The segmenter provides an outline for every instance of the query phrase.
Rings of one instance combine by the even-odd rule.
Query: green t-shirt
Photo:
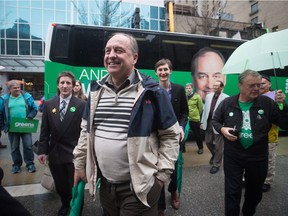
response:
[[[15,97],[11,96],[10,95],[9,102],[8,106],[10,114],[10,119],[11,117],[18,118],[26,118],[26,106],[24,98],[22,94],[19,95],[21,96]]]
[[[246,149],[250,147],[253,143],[253,138],[251,126],[250,115],[250,111],[249,111],[254,102],[240,102],[239,100],[239,104],[241,111],[242,109],[243,118],[242,127],[239,136],[240,142],[244,149]]]

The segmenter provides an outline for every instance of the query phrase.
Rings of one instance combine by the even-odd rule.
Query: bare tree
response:
[[[206,35],[210,35],[212,31],[213,30],[218,29],[222,21],[221,16],[226,6],[227,2],[226,0],[203,0],[199,1],[191,1],[191,12],[192,16],[187,19],[188,26],[191,28],[188,32],[195,33],[200,33]]]
[[[132,14],[130,11],[126,11],[119,13],[119,10],[122,2],[121,0],[117,1],[110,0],[100,1],[95,0],[96,6],[95,11],[98,11],[93,13],[92,13],[91,17],[92,21],[92,24],[96,25],[105,26],[110,26],[121,27],[130,25],[130,22]],[[88,14],[86,10],[85,9],[83,3],[78,6],[73,2],[74,8],[75,8],[78,14],[78,18],[81,24],[88,24]],[[91,12],[93,12],[93,9],[91,9]]]

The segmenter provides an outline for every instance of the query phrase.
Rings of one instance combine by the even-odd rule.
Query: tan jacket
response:
[[[137,73],[140,79],[146,79],[137,83],[138,87],[138,94],[135,100],[135,104],[130,117],[130,122],[131,128],[129,126],[128,135],[127,146],[132,188],[139,199],[142,203],[148,206],[147,199],[147,195],[153,185],[155,180],[155,176],[160,180],[164,182],[168,181],[175,167],[175,163],[177,159],[179,150],[180,129],[167,93],[149,78],[145,77]],[[90,113],[90,120],[83,119],[81,125],[82,129],[78,143],[73,152],[75,169],[84,169],[86,166],[86,174],[90,192],[94,197],[97,174],[96,159],[94,148],[94,137],[93,118],[102,90],[101,82],[96,83],[96,88],[93,87],[91,82],[91,89],[96,89],[95,91],[91,90],[88,101]],[[155,101],[154,107],[159,108],[151,110],[151,102]],[[141,134],[144,129],[143,136],[133,134],[134,130]],[[149,100],[149,96],[154,91],[153,100]],[[145,128],[139,126],[145,123]],[[152,131],[147,137],[147,131]],[[153,120],[147,122],[148,118]],[[145,88],[142,87],[147,82]],[[156,130],[152,130],[157,125]],[[134,129],[129,133],[132,127]]]

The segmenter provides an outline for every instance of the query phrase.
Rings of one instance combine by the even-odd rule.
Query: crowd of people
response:
[[[109,38],[104,51],[104,65],[108,74],[98,81],[94,80],[90,82],[90,90],[88,98],[84,95],[81,82],[77,80],[71,72],[67,71],[60,73],[57,79],[58,95],[44,103],[38,151],[38,159],[41,164],[48,164],[55,182],[56,190],[62,203],[57,215],[69,215],[72,186],[77,186],[80,180],[86,182],[92,197],[95,197],[95,189],[100,181],[99,197],[104,216],[131,215],[164,216],[166,212],[165,184],[171,194],[171,206],[176,210],[180,208],[181,201],[177,189],[177,176],[178,156],[180,151],[185,152],[185,129],[188,125],[194,136],[198,149],[197,153],[201,156],[204,152],[202,130],[205,134],[204,140],[211,155],[209,172],[216,175],[222,164],[225,176],[225,216],[239,216],[241,211],[244,216],[254,215],[257,207],[262,198],[262,192],[269,191],[275,174],[275,160],[278,141],[278,126],[288,130],[288,109],[285,103],[285,96],[281,90],[272,91],[270,78],[252,70],[243,71],[238,78],[239,94],[229,96],[223,92],[226,82],[226,76],[221,73],[225,60],[221,53],[211,48],[200,49],[194,56],[191,62],[192,83],[189,83],[184,87],[171,81],[170,77],[173,71],[172,62],[168,59],[161,59],[156,62],[154,67],[158,82],[135,68],[138,58],[138,47],[136,39],[129,34],[115,33]],[[14,117],[32,119],[36,116],[38,109],[31,95],[20,91],[19,83],[13,80],[8,83],[9,93],[0,98],[0,127],[9,137],[13,162],[12,173],[20,173],[23,160],[19,150],[20,138],[22,139],[24,158],[28,170],[31,174],[36,171],[32,149],[31,133],[11,132],[10,122]],[[241,190],[245,188],[244,204],[241,210]],[[284,104],[284,109],[279,109],[278,103]]]

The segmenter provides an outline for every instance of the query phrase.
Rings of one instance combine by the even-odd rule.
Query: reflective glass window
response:
[[[30,7],[30,1],[24,0],[20,0],[18,1],[19,7]]]
[[[7,2],[6,0],[6,5],[9,6],[16,6],[17,4],[17,0],[8,0]]]
[[[47,24],[53,21],[54,21],[54,14],[52,10],[44,10],[43,19],[43,23]]]
[[[4,10],[5,12],[4,8],[3,3],[4,2],[0,1],[0,29],[3,29],[5,27],[3,26],[4,24],[5,19],[4,21],[4,13],[5,15]]]
[[[88,10],[88,1],[86,0],[78,0],[78,9],[83,12],[87,12]],[[109,2],[111,2],[110,0]]]
[[[0,31],[0,38],[5,38],[5,33],[6,29],[5,29],[3,24],[3,28],[2,25],[0,25],[1,26]]]
[[[91,13],[93,14],[90,13],[90,16],[89,23],[87,24],[92,25],[99,25],[99,14],[95,14]]]
[[[6,20],[7,28],[11,28],[14,24],[14,23],[17,18],[17,11],[16,7],[12,6],[14,7],[11,7],[7,6],[6,9],[6,14],[9,14],[9,16],[6,16]]]
[[[66,12],[62,11],[64,12],[60,11],[55,11],[55,21],[59,23],[66,23]]]
[[[151,18],[158,19],[158,7],[152,6],[150,7],[151,17]]]
[[[18,24],[14,24],[12,28],[10,28],[6,29],[6,37],[9,38],[17,38],[18,34]]]
[[[46,9],[54,9],[54,1],[47,0],[49,1],[46,0],[44,1],[43,2],[43,8]]]
[[[32,55],[42,55],[42,41],[32,41]]]
[[[31,23],[36,24],[41,24],[42,22],[42,11],[39,9],[32,9],[31,12]]]
[[[22,39],[29,39],[30,37],[30,25],[28,24],[19,24],[19,38]]]
[[[166,31],[166,21],[160,21],[160,31]]]
[[[1,39],[1,54],[5,54],[5,40],[3,39]]]
[[[82,11],[83,12],[78,13],[78,23],[81,24],[88,24],[88,14],[87,13]]]
[[[156,20],[151,20],[150,22],[151,26],[150,29],[153,30],[159,30],[158,27],[158,21]]]
[[[44,27],[42,27],[43,33],[42,35],[44,36],[42,36],[44,41],[46,38],[47,33],[48,29],[48,25],[44,25]]]
[[[140,26],[141,29],[145,29],[149,30],[150,29],[149,26],[150,26],[148,21],[144,19],[141,19]]]
[[[28,22],[32,21],[30,19],[30,10],[27,8],[19,8],[19,20],[23,20],[27,22]]]
[[[165,19],[166,13],[166,9],[164,8],[159,8],[160,14],[159,20],[160,19],[166,20]]]
[[[256,13],[258,10],[258,2],[257,2],[252,5],[251,6],[251,13]]]
[[[30,41],[27,41],[19,40],[19,55],[30,55]]]
[[[253,25],[257,23],[258,23],[258,17],[253,18],[251,20],[251,24]]]
[[[17,49],[18,51],[17,46],[17,41],[15,40],[7,40],[6,43],[7,51],[7,55],[16,55],[18,54]]]
[[[31,7],[32,7],[35,8],[33,7],[38,8],[42,8],[42,1],[38,0],[31,0]]]
[[[34,24],[31,29],[31,39],[36,40],[43,40],[43,38],[47,38],[43,36],[42,31],[42,25],[38,24]]]
[[[145,19],[149,19],[150,17],[150,6],[144,6],[146,5],[140,7],[140,15],[141,19],[144,18]]]
[[[55,10],[65,10],[66,12],[66,1],[62,0],[58,1],[60,0],[56,0],[55,3]]]

